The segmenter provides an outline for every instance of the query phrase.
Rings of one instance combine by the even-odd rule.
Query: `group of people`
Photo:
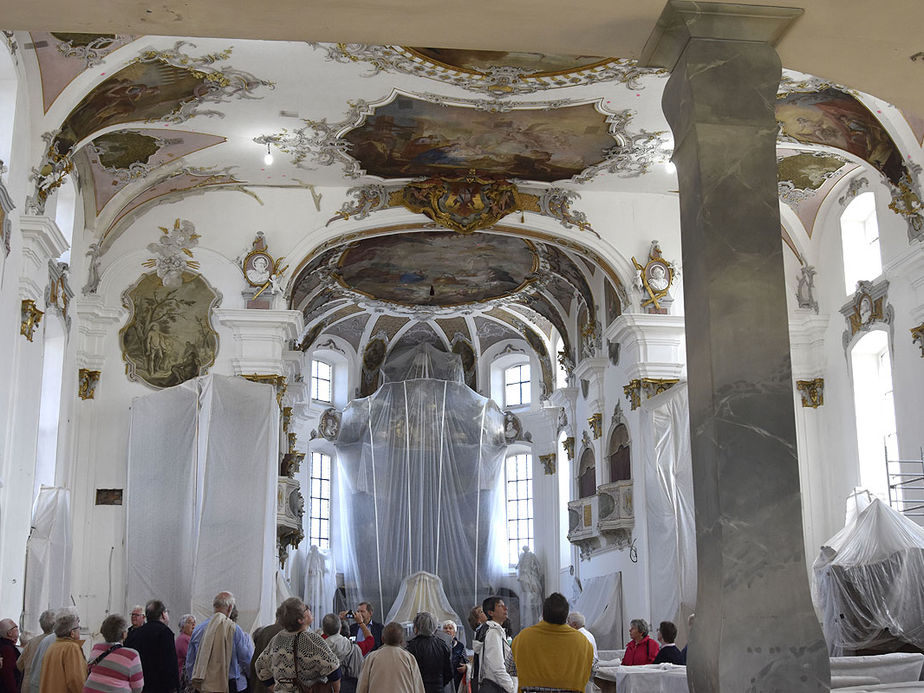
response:
[[[404,625],[394,622],[384,625],[373,620],[373,606],[362,601],[354,611],[325,614],[317,631],[311,611],[299,598],[288,598],[278,606],[275,623],[255,630],[252,639],[236,622],[235,596],[225,590],[213,598],[213,614],[201,624],[189,613],[179,618],[179,633],[174,637],[166,604],[155,599],[131,609],[130,623],[117,613],[106,616],[100,628],[102,639],[85,659],[79,616],[73,608],[44,612],[39,619],[44,634],[29,640],[21,651],[16,644],[20,631],[11,619],[0,620],[0,693],[110,693],[116,691],[156,693],[255,693],[270,692],[361,693],[445,693],[468,689],[474,693],[510,693],[538,691],[583,691],[598,661],[597,645],[581,614],[570,610],[566,597],[554,592],[542,602],[542,620],[511,639],[506,605],[501,597],[490,597],[470,611],[468,621],[474,633],[471,661],[451,619],[440,624],[430,612],[418,612],[413,622],[413,636],[406,641]],[[681,651],[674,644],[678,628],[669,621],[660,622],[656,641],[650,637],[648,624],[640,618],[630,622],[630,639],[622,665],[670,663],[685,664],[686,648]]]

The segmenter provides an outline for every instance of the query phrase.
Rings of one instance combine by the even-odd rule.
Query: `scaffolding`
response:
[[[889,504],[895,510],[912,519],[919,524],[924,524],[924,448],[921,448],[921,457],[917,460],[887,460]]]

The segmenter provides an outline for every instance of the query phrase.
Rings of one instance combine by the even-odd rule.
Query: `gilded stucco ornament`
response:
[[[101,375],[101,371],[97,370],[92,370],[84,368],[80,368],[78,372],[78,395],[81,400],[91,400],[95,398],[96,389],[98,385]]]
[[[269,252],[265,237],[263,232],[257,232],[250,248],[244,251],[238,259],[238,263],[249,288],[245,292],[245,297],[252,301],[264,294],[272,296],[282,292],[281,279],[288,266],[280,267],[285,257],[274,258]]]
[[[133,37],[123,34],[100,34],[87,41],[78,40],[78,35],[57,33],[52,33],[59,42],[56,47],[63,57],[76,59],[84,62],[86,68],[92,68],[102,64],[104,58],[115,49],[130,42]]]
[[[921,357],[924,358],[924,322],[916,327],[910,329],[913,343],[917,345],[921,350]]]
[[[69,330],[71,322],[69,311],[70,302],[73,298],[74,293],[69,284],[68,264],[54,260],[49,260],[48,264],[49,274],[49,282],[45,292],[45,300],[46,310],[52,309],[60,315],[65,322],[65,326]]]
[[[890,209],[904,218],[908,226],[908,238],[909,242],[924,240],[924,205],[918,192],[921,188],[921,167],[914,164],[908,164],[897,186],[889,185],[891,196]]]
[[[841,207],[845,207],[862,192],[866,191],[869,187],[869,181],[866,177],[860,176],[856,176],[851,178],[845,191],[838,199],[838,203]]]
[[[818,408],[824,404],[824,379],[820,377],[809,380],[796,380],[796,386],[801,396],[802,408]]]
[[[599,439],[602,435],[602,413],[595,413],[587,420],[592,432],[594,440]]]
[[[884,325],[888,328],[890,335],[890,346],[894,344],[894,308],[887,303],[889,282],[885,279],[875,284],[869,281],[862,280],[857,283],[857,288],[852,299],[839,309],[846,321],[846,329],[842,336],[842,342],[845,352],[845,356],[849,358],[848,347],[858,333],[869,331],[877,325]]]
[[[37,308],[34,300],[26,299],[21,302],[21,317],[20,334],[25,337],[29,342],[33,342],[34,333],[42,319],[44,312]]]
[[[363,220],[375,212],[398,207],[403,207],[415,213],[422,213],[440,226],[462,233],[469,233],[491,227],[504,217],[517,212],[530,212],[558,220],[566,228],[576,228],[599,237],[588,222],[585,213],[572,209],[571,202],[581,197],[578,193],[554,187],[544,188],[518,185],[506,180],[483,177],[471,172],[465,176],[440,177],[398,185],[374,184],[350,188],[347,192],[348,199],[326,225],[339,220]]]
[[[636,271],[635,287],[648,296],[642,300],[641,307],[651,313],[665,313],[667,309],[660,304],[669,300],[669,291],[677,272],[673,264],[663,258],[659,244],[656,240],[651,243],[648,261],[643,266],[632,256],[632,261]]]
[[[539,460],[546,475],[555,475],[556,471],[556,461],[557,455],[554,453],[544,455],[540,455]]]
[[[605,58],[576,68],[551,71],[536,71],[508,65],[492,65],[479,69],[454,66],[436,60],[415,48],[392,45],[387,46],[352,43],[309,43],[314,49],[325,51],[327,60],[340,63],[365,63],[371,68],[366,77],[372,77],[384,71],[395,72],[433,79],[471,91],[482,93],[498,99],[518,95],[528,94],[553,88],[578,86],[603,82],[618,82],[633,90],[644,89],[641,78],[652,75],[663,75],[667,72],[661,69],[640,67],[636,61],[628,59]]]
[[[641,404],[642,393],[648,399],[667,390],[677,383],[680,379],[672,378],[663,379],[647,378],[632,379],[623,389],[625,395],[630,404],[630,409],[635,411]]]
[[[564,448],[566,454],[569,461],[573,461],[575,452],[575,438],[572,436],[565,438],[562,442],[563,450]]]

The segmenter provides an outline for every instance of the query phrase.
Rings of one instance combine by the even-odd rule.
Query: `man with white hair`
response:
[[[582,633],[590,642],[593,647],[593,665],[595,669],[599,659],[598,654],[598,650],[594,635],[585,627],[585,617],[581,612],[571,611],[568,616],[567,621],[568,625]]]
[[[50,609],[43,611],[39,618],[39,624],[44,634],[32,638],[27,642],[16,665],[23,675],[21,687],[21,693],[38,693],[38,688],[31,685],[31,673],[37,651],[50,633],[53,637],[53,630],[55,622],[55,611]],[[48,646],[54,638],[48,640]]]
[[[230,615],[235,606],[234,595],[226,590],[217,594],[213,601],[214,615],[195,628],[190,639],[186,662],[187,679],[202,693],[239,693],[247,688],[246,672],[253,655],[254,648],[252,640],[237,624],[230,619]]]
[[[407,650],[414,656],[417,661],[426,693],[442,693],[446,684],[450,683],[453,679],[453,671],[451,665],[451,651],[447,643],[441,638],[436,636],[437,622],[433,615],[429,612],[424,611],[416,614],[413,623],[413,627],[415,635],[406,645]]]
[[[130,615],[130,625],[127,632],[130,634],[136,629],[141,627],[145,622],[145,607],[139,604],[137,604],[132,607]]]

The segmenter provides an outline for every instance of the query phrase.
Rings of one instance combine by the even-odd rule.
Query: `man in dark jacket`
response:
[[[359,647],[364,657],[372,651],[382,647],[383,624],[373,621],[373,608],[371,604],[365,601],[360,603],[351,617],[348,612],[341,612],[339,615],[343,624],[342,635],[349,637],[355,637],[355,642]],[[347,626],[348,618],[354,618],[355,622]]]
[[[144,693],[173,693],[179,689],[179,677],[174,639],[174,634],[168,626],[169,620],[168,610],[161,600],[150,600],[145,607],[146,622],[128,634],[123,646],[137,650],[140,656],[145,682]]]
[[[417,660],[426,693],[443,693],[445,685],[453,680],[453,672],[451,664],[450,648],[443,639],[435,635],[437,623],[433,615],[428,612],[420,612],[415,616],[414,623],[415,636],[407,644],[407,649]]]

